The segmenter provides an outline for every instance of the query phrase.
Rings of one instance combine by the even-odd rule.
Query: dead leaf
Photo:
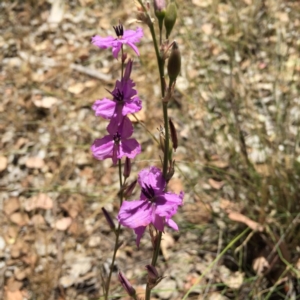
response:
[[[23,296],[21,291],[19,290],[15,290],[17,291],[12,292],[8,290],[6,290],[6,300],[23,300]]]
[[[73,218],[73,219],[76,218],[80,211],[81,212],[83,209],[83,201],[81,196],[79,195],[72,195],[72,196],[68,198],[67,202],[64,203],[60,205],[67,213],[68,211],[69,216]]]
[[[77,95],[79,94],[84,90],[85,86],[83,83],[79,82],[69,86],[67,90],[71,93]]]
[[[29,274],[30,276],[31,271],[30,268],[23,269],[17,268],[14,271],[14,275],[17,280],[21,281],[25,279]]]
[[[213,187],[214,189],[218,189],[218,190],[222,188],[225,183],[223,182],[225,181],[217,181],[211,178],[208,180],[208,181],[212,188]]]
[[[49,109],[55,104],[58,102],[58,99],[54,97],[44,97],[40,100],[38,99],[33,101],[35,105],[35,106],[43,108]]]
[[[8,160],[7,159],[6,157],[2,156],[0,156],[0,172],[4,171],[6,169]]]
[[[223,283],[229,287],[233,289],[239,289],[243,283],[244,279],[244,273],[238,271],[234,272],[233,272],[226,267],[226,266],[223,265],[219,267],[219,271],[220,277]]]
[[[30,221],[31,224],[35,226],[41,226],[46,224],[44,219],[42,215],[38,214],[33,216],[32,217]]]
[[[266,270],[270,268],[269,262],[267,260],[264,256],[261,256],[254,259],[252,265],[253,270],[255,271],[257,275],[262,275]]]
[[[24,207],[27,212],[31,211],[35,209],[45,209],[45,210],[54,208],[53,207],[53,201],[48,195],[41,193],[28,199],[26,201],[24,204]]]
[[[8,199],[4,202],[4,207],[3,209],[6,215],[10,215],[14,212],[20,209],[20,202],[18,198],[13,197]]]
[[[228,218],[234,221],[238,222],[243,223],[253,230],[256,231],[260,231],[260,232],[264,231],[264,227],[258,223],[254,221],[242,214],[237,212],[232,211],[228,211]]]
[[[174,246],[175,242],[171,234],[170,234],[166,232],[166,233],[163,234],[161,242],[161,250],[163,255],[166,261],[167,260],[168,260],[170,256],[170,255],[167,249],[170,248],[172,248]]]
[[[57,220],[55,225],[56,229],[63,231],[64,231],[71,225],[72,221],[73,220],[69,217],[64,217],[66,218],[62,218],[58,220]]]
[[[38,157],[29,157],[26,161],[26,167],[29,168],[40,169],[45,166],[44,160]]]
[[[14,213],[10,216],[11,223],[12,222],[18,225],[19,226],[24,226],[28,224],[29,220],[28,215],[24,213],[18,212]]]

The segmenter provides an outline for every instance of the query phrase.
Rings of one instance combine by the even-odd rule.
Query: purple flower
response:
[[[96,36],[92,37],[92,44],[99,47],[99,48],[104,49],[111,47],[112,47],[112,52],[114,57],[117,58],[123,44],[126,44],[132,48],[139,57],[139,52],[136,46],[135,47],[135,43],[138,43],[143,36],[143,32],[142,28],[138,27],[136,31],[132,30],[124,30],[122,25],[121,24],[119,25],[114,27],[117,38],[111,36],[105,37]]]
[[[140,240],[146,228],[149,224],[153,224],[156,229],[163,232],[165,224],[174,229],[174,230],[178,230],[178,225],[170,218],[177,212],[178,206],[182,206],[184,193],[182,192],[178,195],[173,193],[165,192],[166,182],[159,168],[151,167],[148,169],[144,169],[139,173],[138,178],[139,185],[141,186],[141,193],[140,200],[130,201],[123,201],[117,218],[121,225],[134,229],[134,230],[137,235],[137,246],[139,246]]]
[[[124,117],[121,123],[118,125],[111,121],[107,127],[108,135],[100,139],[96,139],[91,147],[92,152],[94,157],[99,160],[103,160],[107,158],[112,158],[114,164],[116,164],[118,159],[120,159],[124,156],[129,158],[133,158],[141,152],[141,148],[138,142],[134,139],[129,139],[133,132],[133,128],[132,124],[128,118]]]
[[[141,110],[142,106],[141,100],[137,96],[137,91],[133,88],[135,84],[130,78],[131,71],[132,67],[132,62],[130,59],[125,70],[124,76],[121,81],[117,81],[114,89],[112,92],[113,100],[105,98],[101,100],[96,100],[92,107],[95,112],[95,116],[100,116],[106,119],[110,119],[114,118],[115,122],[119,124],[123,117],[128,114],[137,112]]]

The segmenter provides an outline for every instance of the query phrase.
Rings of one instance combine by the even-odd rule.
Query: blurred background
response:
[[[170,115],[177,129],[179,146],[175,154],[176,172],[169,185],[170,190],[177,193],[185,191],[184,205],[174,217],[180,228],[179,232],[167,230],[163,239],[158,267],[160,273],[166,277],[155,289],[152,299],[182,299],[192,287],[187,299],[299,299],[300,245],[299,217],[300,171],[299,126],[300,122],[299,73],[300,69],[299,52],[300,2],[291,0],[177,0],[178,18],[170,41],[177,40],[182,57],[182,69],[170,107]],[[135,1],[73,0],[1,0],[0,5],[0,210],[0,298],[10,300],[33,299],[101,299],[103,279],[107,276],[115,239],[102,214],[101,207],[105,207],[115,218],[118,212],[118,173],[111,160],[97,161],[91,157],[90,146],[94,140],[105,135],[107,121],[95,116],[91,108],[94,101],[108,96],[120,74],[120,60],[114,60],[110,49],[102,50],[90,44],[92,35],[114,35],[113,27],[121,22],[127,30],[142,26],[145,34],[139,46],[140,58],[130,48],[124,49],[134,61],[132,76],[144,109],[131,119],[135,124],[134,137],[141,143],[143,152],[134,161],[130,182],[134,180],[141,169],[153,165],[160,166],[161,151],[156,142],[163,121],[161,109],[158,73],[153,45],[147,25],[137,22]],[[121,270],[136,288],[142,298],[146,280],[145,265],[151,261],[151,245],[148,233],[142,238],[140,248],[136,249],[134,232],[124,229],[122,233],[122,247],[118,250],[115,271]],[[111,299],[128,299],[114,274],[111,287]],[[137,188],[131,199],[137,199],[139,192]]]

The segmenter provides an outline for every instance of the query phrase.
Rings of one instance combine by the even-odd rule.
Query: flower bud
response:
[[[168,73],[170,80],[169,86],[171,86],[173,82],[175,82],[178,75],[179,75],[181,67],[181,55],[178,46],[178,45],[174,40],[173,44],[167,66]]]
[[[173,123],[171,118],[169,118],[169,124],[171,137],[172,143],[172,145],[175,152],[178,146],[178,141],[176,129],[174,125],[174,123]]]
[[[177,8],[175,3],[173,2],[172,2],[168,4],[165,15],[164,22],[165,27],[166,31],[166,39],[168,39],[170,35],[176,21],[177,15]]]
[[[136,293],[135,289],[134,289],[130,283],[126,278],[120,271],[118,274],[118,276],[119,280],[129,296],[134,297],[135,297]]]
[[[131,162],[130,158],[126,157],[124,166],[123,175],[126,179],[127,178],[130,176],[131,170]]]
[[[137,183],[137,180],[134,181],[130,184],[129,185],[126,189],[124,193],[124,198],[127,199],[131,196],[135,187]]]
[[[165,0],[154,0],[153,5],[154,3],[154,11],[157,18],[159,22],[159,28],[162,29],[163,20],[165,17],[166,9],[166,5]]]
[[[151,288],[153,288],[164,278],[160,276],[159,275],[155,267],[151,265],[147,265],[145,266],[148,274],[148,283]]]
[[[115,231],[115,225],[110,215],[104,207],[102,207],[102,211],[105,217],[108,224],[113,231]]]

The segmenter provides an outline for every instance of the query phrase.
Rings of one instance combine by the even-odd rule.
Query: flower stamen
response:
[[[122,38],[124,33],[124,29],[122,24],[118,24],[120,25],[114,26],[113,27],[118,38]]]

